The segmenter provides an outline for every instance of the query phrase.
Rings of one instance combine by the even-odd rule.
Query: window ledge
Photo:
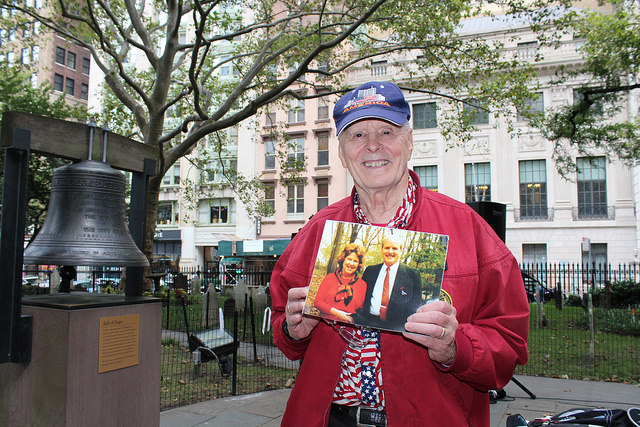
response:
[[[303,223],[305,222],[304,218],[299,218],[301,219],[287,219],[283,221],[286,224],[298,224]]]

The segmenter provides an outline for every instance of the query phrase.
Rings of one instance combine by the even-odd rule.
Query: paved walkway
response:
[[[512,381],[504,388],[508,396],[491,405],[491,427],[505,427],[508,415],[519,413],[528,420],[547,414],[554,414],[571,408],[584,407],[621,408],[640,407],[640,387],[616,383],[557,379],[540,377],[517,376],[516,379],[537,397],[533,400],[525,391]],[[213,400],[168,410],[161,413],[160,420],[160,427],[184,427],[205,426],[228,427],[274,427],[279,426],[290,390],[285,389]]]

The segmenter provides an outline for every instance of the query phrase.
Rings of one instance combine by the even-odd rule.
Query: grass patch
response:
[[[621,382],[635,384],[640,384],[640,337],[630,334],[628,329],[620,330],[614,333],[610,322],[606,322],[602,319],[615,319],[617,315],[605,314],[595,317],[595,337],[593,358],[590,352],[590,333],[586,326],[586,311],[580,307],[565,307],[560,311],[551,303],[544,306],[547,327],[536,327],[536,306],[532,303],[531,310],[529,341],[529,361],[527,365],[518,367],[516,373],[530,375],[563,378]]]
[[[162,409],[190,404],[201,401],[227,397],[232,395],[232,376],[222,376],[215,361],[201,364],[197,373],[188,349],[177,345],[162,345],[161,405]],[[289,369],[266,365],[261,361],[257,362],[238,356],[238,363],[236,393],[240,395],[275,389],[280,389],[290,386],[292,380],[297,373],[297,369]]]

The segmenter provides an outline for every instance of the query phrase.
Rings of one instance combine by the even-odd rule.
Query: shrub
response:
[[[616,282],[611,285],[611,307],[616,308],[623,308],[628,307],[631,305],[640,305],[640,284],[627,280],[629,281]],[[606,300],[607,293],[607,289],[597,289],[593,291],[593,301],[595,306],[603,306]]]
[[[621,335],[640,336],[640,309],[633,308],[621,309],[604,309],[596,308],[593,313],[595,329],[601,332],[607,332]],[[585,313],[584,316],[576,321],[576,326],[584,329],[588,329],[588,313]]]
[[[583,306],[582,298],[576,295],[569,295],[569,296],[563,305],[575,307],[579,307]]]

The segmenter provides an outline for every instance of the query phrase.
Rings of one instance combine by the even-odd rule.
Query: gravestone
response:
[[[191,284],[191,294],[194,295],[200,295],[201,293],[201,279],[198,275],[192,279]]]
[[[219,326],[220,322],[219,315],[220,301],[220,297],[213,284],[210,284],[204,296],[203,301],[202,307],[203,313],[202,318],[203,326],[207,327],[211,329]]]

